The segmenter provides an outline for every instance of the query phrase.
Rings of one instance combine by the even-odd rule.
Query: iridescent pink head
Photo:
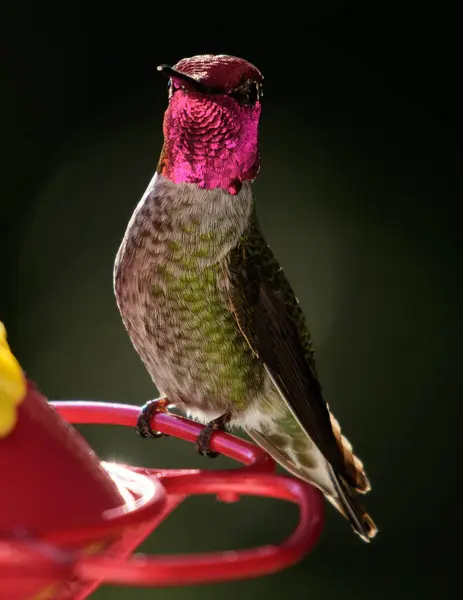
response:
[[[243,181],[255,179],[259,169],[258,130],[261,108],[260,100],[263,77],[256,67],[242,59],[225,55],[199,55],[179,61],[173,68],[164,65],[157,68],[169,76],[169,104],[164,117],[164,145],[159,164],[158,171],[175,183],[194,183],[204,188],[210,189],[219,187],[234,195],[238,192]]]

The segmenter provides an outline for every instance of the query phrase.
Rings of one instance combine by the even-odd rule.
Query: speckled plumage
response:
[[[248,79],[259,71],[232,57],[206,55],[182,60],[178,65],[199,80],[221,82],[223,91],[206,97],[195,89],[178,85],[171,98],[164,122],[166,139],[157,171],[129,223],[115,262],[114,287],[119,309],[131,339],[159,391],[188,414],[206,422],[228,413],[231,425],[239,425],[292,473],[317,485],[366,541],[373,536],[377,530],[355,495],[370,490],[363,467],[325,403],[315,372],[315,356],[305,319],[294,292],[265,241],[258,224],[251,188],[258,163],[258,138],[255,117],[260,114],[260,102],[247,103],[230,94],[237,88],[249,90]],[[215,145],[207,151],[211,138]],[[217,71],[220,66],[230,72]]]
[[[249,398],[249,392],[261,385],[263,370],[240,333],[228,302],[230,252],[245,231],[252,208],[251,185],[246,184],[231,204],[221,189],[202,190],[193,184],[174,184],[157,173],[132,218],[116,261],[115,276],[115,290],[122,316],[136,348],[159,389],[168,396],[170,401],[193,411],[197,406],[207,419],[220,415],[235,404],[242,410]],[[239,377],[232,376],[236,370],[240,373]],[[222,360],[225,354],[230,360]]]

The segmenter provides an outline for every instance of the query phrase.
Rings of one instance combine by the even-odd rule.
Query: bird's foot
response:
[[[207,424],[198,436],[195,445],[198,453],[209,458],[215,458],[220,454],[210,449],[212,434],[217,431],[224,431],[226,425],[230,419],[230,415],[227,413],[213,420]]]
[[[136,429],[136,433],[143,438],[157,438],[169,435],[158,431],[153,431],[151,427],[151,422],[155,413],[160,412],[168,412],[169,401],[165,398],[161,398],[159,399],[151,400],[144,404],[141,409],[137,420]]]

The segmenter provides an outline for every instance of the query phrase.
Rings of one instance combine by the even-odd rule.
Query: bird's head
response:
[[[262,84],[263,77],[257,68],[243,59],[225,55],[199,55],[183,59],[171,68],[165,64],[157,68],[169,78],[168,91],[169,102],[164,119],[164,145],[158,167],[158,171],[175,183],[193,183],[207,189],[221,188],[235,195],[244,181],[249,181],[255,178],[259,169],[258,130],[261,108]]]

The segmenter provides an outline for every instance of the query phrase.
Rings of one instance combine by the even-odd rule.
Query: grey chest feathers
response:
[[[229,410],[238,413],[247,409],[263,383],[263,369],[242,335],[230,308],[228,266],[229,254],[246,230],[253,207],[252,192],[249,184],[244,184],[239,194],[232,196],[220,190],[203,190],[192,184],[174,184],[156,173],[134,213],[117,254],[114,271],[114,288],[119,309],[130,337],[159,391],[190,414],[208,420]]]

